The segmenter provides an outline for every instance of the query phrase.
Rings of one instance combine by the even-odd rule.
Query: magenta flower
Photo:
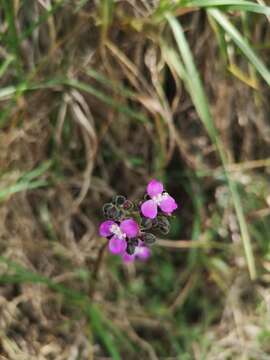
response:
[[[151,251],[149,247],[155,243],[157,235],[156,232],[164,234],[168,234],[170,227],[169,217],[178,206],[175,200],[165,191],[162,183],[154,179],[149,182],[147,188],[148,200],[142,202],[138,201],[133,202],[121,195],[114,196],[111,202],[103,204],[103,213],[107,220],[101,223],[99,229],[99,234],[108,239],[108,248],[111,253],[120,256],[124,263],[130,263],[137,260],[146,261],[151,255]]]
[[[144,216],[148,218],[154,219],[157,215],[158,211],[158,207],[165,213],[169,215],[175,210],[176,210],[178,206],[174,199],[166,192],[164,192],[164,188],[162,183],[154,179],[149,182],[147,189],[147,193],[151,199],[144,202],[141,206],[141,211]]]
[[[111,253],[114,254],[120,254],[118,255],[124,254],[127,247],[127,239],[136,237],[139,231],[139,227],[135,220],[131,219],[122,220],[119,226],[116,222],[110,220],[104,221],[99,228],[99,234],[104,237],[110,238],[108,246]]]
[[[150,249],[140,240],[138,246],[136,246],[134,253],[131,255],[126,252],[125,251],[122,255],[122,258],[125,263],[130,263],[137,259],[140,260],[145,261],[150,257],[151,253]]]

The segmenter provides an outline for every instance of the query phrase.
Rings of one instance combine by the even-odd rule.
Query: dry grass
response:
[[[227,59],[222,58],[213,27],[217,30],[202,11],[195,8],[175,9],[183,25],[208,95],[215,124],[230,162],[226,170],[237,184],[250,234],[258,277],[256,281],[250,282],[237,219],[219,156],[195,110],[184,84],[162,53],[163,41],[175,49],[171,33],[163,16],[153,17],[158,1],[118,1],[112,10],[109,1],[7,1],[1,10],[0,82],[1,129],[0,138],[0,242],[1,252],[0,325],[0,359],[18,360],[130,359],[214,359],[270,359],[269,296],[267,290],[270,281],[269,222],[269,158],[270,154],[269,89],[226,36]],[[153,176],[160,177],[181,204],[181,209],[174,220],[170,240],[160,239],[148,264],[125,267],[107,254],[104,241],[97,236],[97,225],[101,218],[101,205],[117,192],[135,198],[143,193],[146,182]],[[260,50],[260,54],[267,62],[269,25],[266,18],[234,12],[229,17]],[[11,260],[27,271],[8,263],[6,259]],[[56,284],[71,290],[69,294]]]

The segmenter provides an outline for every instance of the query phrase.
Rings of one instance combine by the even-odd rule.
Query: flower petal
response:
[[[146,200],[141,206],[141,210],[143,215],[148,218],[154,219],[157,215],[157,207],[156,203],[152,200]]]
[[[136,248],[135,255],[138,259],[145,261],[150,257],[151,253],[150,249],[146,246],[140,246]]]
[[[122,221],[120,225],[120,228],[123,233],[126,234],[127,237],[130,238],[136,237],[139,231],[139,227],[135,220],[131,219],[127,219],[123,221]]]
[[[135,255],[129,255],[129,254],[125,252],[122,256],[122,258],[123,262],[127,264],[133,262],[135,259]]]
[[[170,214],[175,210],[179,207],[178,206],[174,199],[169,195],[165,195],[159,205],[162,211],[166,213]]]
[[[108,245],[109,249],[112,254],[123,254],[126,249],[127,245],[126,241],[124,239],[120,239],[115,236],[113,236],[110,240]]]
[[[99,231],[100,236],[105,237],[110,237],[108,236],[112,235],[112,232],[110,230],[111,226],[115,224],[115,222],[110,220],[106,220],[108,221],[105,221],[100,224]]]
[[[150,197],[152,197],[162,193],[164,189],[163,186],[163,184],[155,179],[152,179],[148,184],[147,188],[147,192]]]

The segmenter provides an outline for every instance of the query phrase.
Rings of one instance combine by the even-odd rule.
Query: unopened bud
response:
[[[150,245],[154,244],[156,240],[156,236],[154,234],[150,233],[143,233],[141,237],[144,242],[146,245]]]
[[[126,251],[129,255],[133,255],[135,251],[136,247],[133,243],[128,243]]]
[[[148,230],[152,228],[152,220],[148,218],[142,218],[141,222],[141,226],[146,230]]]
[[[124,202],[125,204],[126,198],[126,197],[121,195],[117,195],[114,200],[114,203],[118,206],[123,206]]]
[[[126,210],[131,210],[134,206],[134,204],[129,200],[125,200],[125,202],[123,204],[123,208]]]

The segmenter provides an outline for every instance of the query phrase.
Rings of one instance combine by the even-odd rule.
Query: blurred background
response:
[[[0,7],[0,247],[0,360],[169,359],[194,360],[259,360],[270,359],[270,246],[270,180],[269,61],[270,8],[263,1],[169,0],[2,0]],[[146,263],[123,265],[119,258],[109,255],[105,239],[98,237],[98,227],[102,219],[102,205],[118,193],[127,196],[132,200],[143,196],[147,182],[157,177],[180,205],[172,220],[172,231],[152,248],[152,258]]]

